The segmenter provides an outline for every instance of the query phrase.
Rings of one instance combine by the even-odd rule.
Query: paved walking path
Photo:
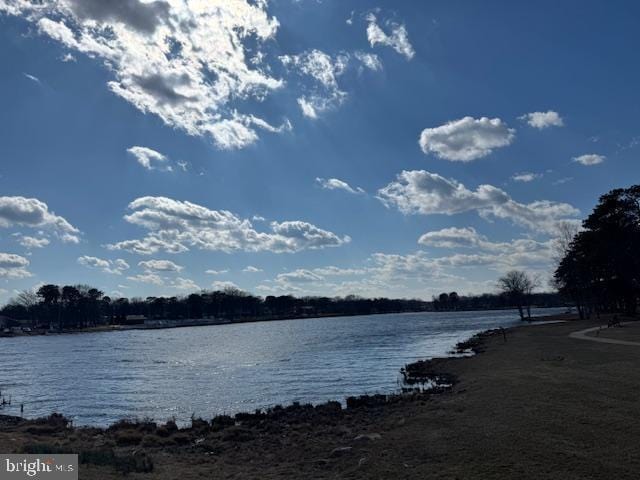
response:
[[[601,329],[602,325],[597,327],[593,327],[571,333],[568,335],[572,338],[591,341],[621,345],[640,346],[640,342],[629,341],[599,337],[600,336],[591,336],[587,334],[594,332]],[[624,322],[620,324],[623,325],[629,324],[635,322]]]

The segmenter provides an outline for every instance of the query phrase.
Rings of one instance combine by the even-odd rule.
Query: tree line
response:
[[[542,307],[540,308],[566,306],[566,299],[556,292],[547,292],[535,293],[531,290],[539,285],[531,279],[529,284],[522,284],[524,272],[518,271],[512,271],[499,279],[497,286],[500,293],[486,293],[478,295],[461,296],[456,292],[444,292],[432,298],[431,304],[434,311],[453,311],[494,310],[513,308],[518,308],[522,317],[524,316],[524,310],[530,310],[531,306]]]
[[[626,188],[615,189],[602,196],[591,214],[583,221],[581,230],[567,233],[564,237],[563,251],[554,276],[555,284],[560,292],[574,301],[581,318],[586,318],[602,312],[623,312],[630,315],[636,314],[640,292],[640,184]]]
[[[25,291],[19,294],[0,310],[0,315],[28,323],[34,328],[41,328],[63,330],[85,328],[105,324],[121,324],[142,323],[144,319],[159,320],[224,319],[235,321],[280,319],[301,317],[339,315],[358,315],[420,311],[429,310],[429,303],[421,300],[413,299],[364,298],[353,295],[342,297],[295,297],[291,295],[259,297],[235,288],[227,288],[221,291],[204,291],[180,297],[111,298],[99,290],[86,285],[62,286],[49,284],[41,286],[36,292]]]
[[[143,323],[144,319],[162,320],[222,319],[237,321],[281,319],[316,316],[359,315],[410,312],[501,309],[519,307],[519,299],[511,293],[460,296],[455,292],[441,294],[430,302],[414,299],[364,298],[353,295],[342,297],[295,297],[290,295],[259,297],[235,288],[228,288],[218,291],[204,291],[184,296],[163,297],[157,296],[112,299],[101,291],[88,285],[62,286],[48,284],[41,286],[36,292],[24,291],[8,302],[0,311],[0,315],[28,324],[32,327],[59,330],[79,329],[107,324],[130,324]],[[561,297],[552,293],[531,294],[527,303],[542,307],[557,306],[561,304]]]

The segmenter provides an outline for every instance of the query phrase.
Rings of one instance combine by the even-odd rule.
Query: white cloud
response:
[[[168,260],[149,260],[147,261],[142,261],[138,263],[138,267],[139,266],[148,272],[180,272],[184,267],[180,266],[173,262]]]
[[[532,181],[543,177],[543,174],[539,173],[523,172],[515,174],[511,177],[514,181],[518,182],[522,182],[527,183]]]
[[[422,251],[404,254],[384,253],[373,253],[360,268],[343,268],[334,266],[295,270],[277,275],[273,280],[265,280],[255,288],[264,294],[327,295],[344,296],[351,293],[368,296],[415,297],[426,298],[443,291],[455,290],[461,293],[484,293],[492,290],[497,276],[511,269],[524,269],[535,274],[548,275],[555,254],[554,239],[540,241],[524,238],[500,242],[491,241],[471,227],[459,228],[452,227],[425,234],[421,239],[422,244],[452,249],[451,253],[435,255]],[[335,280],[341,276],[349,276],[352,278]],[[462,253],[457,249],[465,249]]]
[[[355,12],[355,11],[352,10],[350,14],[349,18],[347,18],[345,22],[346,22],[347,25],[351,25],[353,24],[353,20]]]
[[[55,233],[63,242],[74,243],[79,243],[79,230],[68,222],[65,218],[57,215],[49,210],[47,204],[35,198],[27,198],[20,196],[0,196],[0,227],[8,228],[16,226],[23,226],[33,228],[47,228],[52,229]]]
[[[313,273],[322,276],[343,276],[362,275],[366,273],[366,269],[346,268],[342,268],[335,266],[326,266],[326,267],[313,268]]]
[[[146,273],[127,277],[127,279],[135,282],[142,283],[151,284],[159,286],[164,286],[164,281],[159,275],[152,273]]]
[[[519,119],[527,122],[532,127],[539,129],[543,129],[551,127],[560,127],[564,126],[564,122],[560,115],[554,111],[550,110],[546,112],[537,112],[529,113],[519,117]]]
[[[84,256],[78,257],[77,261],[79,264],[88,268],[92,268],[99,269],[106,273],[112,274],[121,275],[123,271],[128,270],[130,267],[128,263],[123,259],[109,260],[86,255]]]
[[[496,266],[502,264],[513,265],[517,263],[523,264],[547,262],[551,259],[554,250],[553,245],[554,239],[541,242],[531,239],[518,239],[507,242],[492,242],[485,236],[480,234],[472,227],[457,228],[453,227],[437,231],[427,232],[419,238],[418,243],[427,246],[451,249],[463,248],[468,249],[473,249],[481,253],[469,254],[456,253],[450,256],[439,257],[434,260],[439,266],[463,266],[475,263],[479,263]]]
[[[216,281],[212,282],[211,286],[214,290],[221,291],[229,289],[236,289],[240,290],[239,286],[234,283],[235,282],[227,281]]]
[[[563,177],[553,182],[553,185],[561,185],[572,181],[573,179],[573,177]]]
[[[382,62],[377,55],[365,52],[359,51],[355,51],[354,55],[363,65],[365,67],[373,71],[381,71],[383,68]]]
[[[18,243],[25,248],[28,249],[44,248],[46,246],[50,244],[50,239],[43,237],[36,237],[18,234],[16,236],[18,239]]]
[[[419,238],[418,243],[426,246],[430,246],[442,248],[473,247],[477,247],[482,241],[486,241],[486,238],[478,234],[474,228],[470,227],[460,228],[452,227],[436,231],[428,232],[424,234]]]
[[[339,246],[351,241],[349,236],[340,237],[333,233],[306,222],[300,221],[270,222],[270,232],[258,232],[248,219],[241,219],[229,211],[221,210],[214,210],[186,201],[179,201],[164,197],[142,197],[133,201],[128,207],[132,212],[124,217],[127,222],[144,228],[150,231],[144,238],[117,242],[106,247],[112,250],[125,250],[140,254],[153,254],[161,251],[175,253],[187,251],[191,248],[229,252],[236,251],[268,251],[280,253]]]
[[[148,170],[153,170],[158,169],[166,171],[172,171],[173,169],[169,162],[169,158],[163,154],[157,151],[147,147],[138,146],[134,146],[127,149],[127,150],[137,161],[141,165]]]
[[[488,119],[486,116],[478,119],[468,116],[461,119],[449,122],[438,127],[423,129],[419,141],[420,146],[425,154],[433,153],[446,160],[467,162],[490,155],[494,149],[510,145],[515,137],[515,130],[510,128],[499,118]]]
[[[603,163],[606,159],[606,157],[602,155],[596,154],[585,154],[580,156],[573,158],[573,161],[581,164],[585,166],[591,166]]]
[[[359,51],[351,53],[342,51],[333,56],[316,49],[311,49],[296,55],[283,55],[279,57],[282,64],[290,71],[302,78],[312,78],[312,84],[302,82],[303,93],[297,100],[304,116],[315,120],[323,113],[337,108],[347,99],[348,95],[339,84],[339,80],[350,68],[359,63],[359,73],[365,68],[375,71],[382,71],[382,64],[377,55]]]
[[[206,274],[213,275],[220,275],[225,274],[229,272],[229,270],[217,270],[209,269],[205,271]]]
[[[520,239],[512,242],[496,243],[488,242],[492,251],[466,254],[456,253],[447,256],[433,257],[422,251],[405,255],[377,253],[372,256],[377,278],[387,282],[414,280],[421,282],[427,282],[452,276],[451,270],[458,272],[462,269],[473,267],[485,267],[490,270],[501,272],[513,269],[541,270],[548,269],[553,257],[553,248],[552,241],[541,242],[525,239]],[[465,278],[458,275],[452,275],[460,280]],[[498,251],[498,246],[503,249]]]
[[[179,277],[177,277],[174,281],[170,283],[170,287],[178,290],[187,291],[194,291],[201,290],[197,283],[190,279]]]
[[[24,76],[28,79],[36,83],[40,84],[41,82],[41,80],[37,77],[33,75],[27,73],[23,73]],[[0,7],[1,9],[1,5]]]
[[[376,16],[371,13],[367,17],[368,24],[367,29],[367,38],[371,46],[374,47],[378,44],[391,47],[398,53],[404,56],[407,60],[411,60],[415,54],[415,52],[409,40],[407,31],[404,25],[388,21],[386,24],[390,30],[389,35],[378,25]]]
[[[245,273],[254,273],[263,272],[263,270],[254,266],[248,266],[242,270]]]
[[[352,188],[348,183],[343,181],[336,178],[332,178],[326,179],[318,177],[316,181],[323,189],[334,190],[338,189],[346,191],[353,194],[362,194],[366,192],[360,187]]]
[[[269,68],[252,62],[264,49],[264,45],[274,39],[279,26],[278,20],[268,15],[266,1],[251,2],[247,0],[171,1],[124,0],[119,2],[98,0],[3,0],[0,4],[0,12],[21,16],[37,25],[40,32],[61,43],[71,51],[79,52],[102,60],[114,77],[108,84],[110,90],[143,112],[157,115],[168,125],[182,129],[191,135],[210,135],[220,148],[240,148],[255,141],[261,125],[251,120],[251,115],[236,111],[250,99],[258,101],[284,85],[283,81],[271,75]],[[248,42],[253,55],[250,59]]]
[[[337,80],[345,71],[351,57],[344,52],[333,57],[319,50],[314,49],[298,55],[284,55],[279,58],[284,66],[302,75],[308,76],[315,80],[316,85],[309,92],[298,99],[298,103],[304,115],[314,120],[321,113],[340,106],[347,97],[347,93],[341,90]]]
[[[0,278],[9,279],[27,278],[33,275],[26,269],[29,265],[29,261],[25,258],[19,255],[6,253],[0,253]]]
[[[311,271],[303,269],[299,269],[294,271],[286,273],[278,274],[276,278],[278,281],[295,282],[309,282],[321,280],[323,279],[323,277]]]
[[[398,208],[403,214],[443,214],[450,215],[470,211],[477,211],[484,219],[499,218],[509,220],[516,224],[535,231],[546,232],[555,232],[558,221],[572,219],[580,212],[570,204],[548,201],[537,201],[526,204],[516,202],[504,191],[494,186],[485,184],[478,186],[475,191],[470,190],[454,179],[448,179],[437,174],[421,170],[415,171],[404,171],[399,174],[396,180],[378,191],[378,197],[386,206]]]

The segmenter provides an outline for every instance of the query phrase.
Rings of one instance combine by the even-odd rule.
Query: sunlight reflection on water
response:
[[[160,330],[10,338],[0,339],[0,390],[13,398],[13,404],[0,413],[17,414],[20,402],[25,404],[25,416],[34,417],[60,412],[72,418],[75,424],[104,425],[125,417],[150,417],[162,422],[174,416],[181,422],[187,421],[192,414],[206,418],[222,413],[232,413],[299,401],[316,403],[332,399],[342,400],[348,395],[395,391],[399,369],[405,364],[418,359],[446,355],[455,344],[479,331],[517,323],[517,313],[512,311],[401,314],[280,321]],[[532,313],[543,314],[559,313],[561,309],[546,309]]]

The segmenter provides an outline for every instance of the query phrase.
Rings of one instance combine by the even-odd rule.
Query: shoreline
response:
[[[432,379],[445,384],[426,392],[407,391],[391,395],[366,395],[348,398],[346,409],[334,400],[316,406],[296,404],[232,416],[220,415],[210,421],[194,418],[190,426],[180,428],[172,421],[162,425],[146,420],[117,422],[105,428],[87,427],[70,427],[65,418],[55,414],[45,419],[23,420],[16,417],[0,416],[0,448],[19,451],[80,452],[83,459],[81,478],[116,478],[125,471],[144,472],[140,478],[173,478],[165,475],[176,466],[197,458],[204,461],[201,468],[219,468],[222,461],[230,473],[246,474],[246,461],[268,474],[261,478],[301,478],[283,472],[277,465],[293,463],[309,473],[335,472],[345,466],[343,460],[361,451],[367,452],[384,444],[394,431],[410,428],[415,418],[427,417],[427,431],[411,428],[394,440],[408,448],[430,436],[429,430],[435,423],[442,434],[460,441],[460,435],[479,435],[484,427],[508,438],[514,436],[503,427],[515,428],[524,421],[520,416],[514,425],[507,421],[507,413],[514,405],[504,410],[489,402],[477,405],[488,392],[498,405],[512,396],[522,416],[535,423],[537,415],[554,417],[554,408],[565,406],[562,400],[543,395],[544,403],[555,407],[530,411],[532,398],[540,395],[540,385],[527,380],[534,370],[521,369],[522,356],[541,364],[546,374],[565,365],[566,353],[545,342],[552,340],[577,354],[592,350],[618,346],[570,339],[569,332],[602,324],[602,320],[578,320],[560,323],[547,323],[567,319],[548,316],[539,318],[532,330],[527,322],[505,329],[506,338],[499,329],[482,332],[457,345],[457,353],[471,349],[476,355],[443,357],[419,361],[404,367],[414,372],[419,389]],[[356,466],[348,470],[357,478],[369,478],[359,472],[378,473],[364,467],[375,460],[370,456],[355,458]],[[469,432],[467,426],[455,424],[455,417],[472,407],[478,411],[465,421],[478,424],[478,432]],[[640,348],[627,347],[621,353],[640,359]],[[584,392],[580,389],[563,392],[578,401]],[[274,448],[285,456],[276,461],[267,460]],[[292,447],[298,453],[290,459],[283,453]],[[20,439],[17,445],[7,444],[7,436]],[[385,444],[396,455],[402,454],[394,444]],[[565,418],[567,426],[580,427],[570,418]],[[544,378],[557,388],[563,388],[556,380]],[[512,382],[514,388],[502,392],[505,383]],[[604,383],[608,379],[598,372],[597,378]],[[464,478],[476,478],[469,471]],[[537,478],[558,478],[538,474]],[[438,418],[449,419],[443,424]],[[393,475],[380,478],[399,478]],[[505,359],[516,362],[512,366]],[[315,452],[310,458],[308,450]]]
[[[444,313],[467,312],[516,311],[516,307],[486,310],[449,310],[443,311],[427,310],[405,311],[366,314],[358,313],[343,313],[303,316],[291,316],[271,318],[253,318],[240,320],[218,319],[197,319],[185,320],[185,324],[175,323],[164,325],[144,325],[140,324],[134,325],[117,324],[113,325],[102,325],[77,329],[59,331],[42,329],[34,329],[29,332],[18,332],[6,333],[0,332],[0,338],[9,338],[39,336],[44,336],[95,333],[106,333],[136,330],[160,330],[180,328],[218,326],[279,321],[311,320],[329,318],[408,314],[431,313]],[[548,315],[532,316],[528,323],[540,321],[539,319]],[[566,308],[562,307],[531,307],[540,310]],[[574,317],[573,313],[550,315],[553,316],[563,316]],[[173,320],[160,320],[167,322],[177,322]]]

